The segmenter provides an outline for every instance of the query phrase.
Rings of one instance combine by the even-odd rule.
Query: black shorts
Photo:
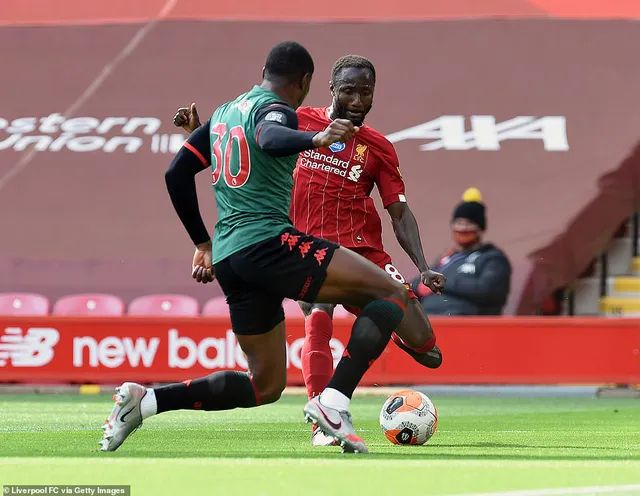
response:
[[[254,335],[267,333],[285,319],[281,301],[285,298],[313,302],[326,278],[327,268],[338,245],[327,240],[307,235],[291,227],[275,237],[257,243],[241,250],[214,265],[216,277],[225,295],[229,306],[233,332],[242,335]]]

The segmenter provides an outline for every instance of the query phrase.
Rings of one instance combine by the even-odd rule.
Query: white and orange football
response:
[[[423,445],[430,439],[437,430],[438,418],[437,410],[429,397],[420,392],[408,389],[399,391],[389,397],[382,407],[380,415],[380,424],[383,432],[388,440],[393,444],[412,445]]]

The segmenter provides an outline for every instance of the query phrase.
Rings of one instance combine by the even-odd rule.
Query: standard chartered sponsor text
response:
[[[324,172],[336,174],[342,177],[346,177],[349,165],[348,161],[341,160],[334,156],[313,150],[310,150],[300,153],[299,160],[300,166],[322,171]]]

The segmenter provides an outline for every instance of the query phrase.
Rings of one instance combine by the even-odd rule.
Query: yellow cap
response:
[[[469,187],[463,194],[463,198],[462,196],[463,201],[468,202],[478,202],[478,203],[482,202],[482,196],[480,192],[477,188],[473,187]]]

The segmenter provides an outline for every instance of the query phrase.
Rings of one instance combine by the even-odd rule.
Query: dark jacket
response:
[[[491,244],[484,244],[475,251],[468,253],[454,253],[447,257],[443,257],[431,266],[433,270],[443,273],[447,278],[443,295],[437,295],[432,293],[420,283],[420,277],[415,278],[411,284],[412,288],[421,300],[422,305],[428,315],[501,315],[510,290],[511,266],[505,254],[498,248]],[[421,297],[425,292],[427,296]]]

